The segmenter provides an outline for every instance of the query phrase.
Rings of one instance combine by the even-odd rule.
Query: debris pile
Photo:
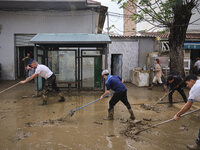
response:
[[[159,113],[160,111],[158,107],[151,106],[150,104],[143,104],[141,105],[140,106],[140,107],[146,110],[151,110],[156,112]]]
[[[20,128],[18,128],[15,134],[12,139],[15,143],[16,142],[24,139],[32,135],[31,134],[31,133],[27,131],[24,131]]]
[[[140,138],[136,136],[136,133],[141,130],[142,130],[146,127],[149,127],[150,126],[148,122],[152,119],[145,119],[145,118],[142,120],[136,120],[132,121],[134,120],[129,120],[125,123],[127,123],[127,128],[120,133],[124,135],[125,135],[125,136],[130,138],[136,141],[141,141],[138,139]],[[144,120],[148,120],[147,122]],[[121,122],[124,123],[126,122]]]
[[[49,119],[44,121],[30,122],[25,123],[25,124],[27,127],[40,126],[57,126],[66,121],[66,119],[64,118],[61,118],[57,119]]]

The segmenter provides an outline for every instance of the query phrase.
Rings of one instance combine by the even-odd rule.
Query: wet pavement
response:
[[[74,113],[72,117],[69,116],[69,112],[98,98],[102,93],[86,92],[81,94],[74,92],[70,93],[65,93],[66,102],[62,103],[57,103],[58,97],[52,96],[49,98],[48,105],[44,106],[39,105],[42,101],[40,97],[32,97],[34,90],[32,82],[25,85],[20,85],[0,95],[0,150],[78,150],[111,150],[109,149],[119,150],[186,150],[186,144],[194,144],[200,125],[200,112],[195,113],[180,119],[179,121],[174,121],[150,130],[145,131],[137,135],[132,136],[131,134],[132,130],[128,112],[123,104],[120,101],[115,107],[114,121],[106,121],[102,119],[108,114],[107,112],[109,97],[88,106]],[[126,84],[128,91],[128,98],[135,114],[137,120],[141,120],[140,127],[144,128],[149,126],[171,118],[185,103],[175,103],[172,108],[168,108],[167,104],[159,104],[155,105],[155,103],[164,93],[162,87],[156,87],[152,90],[148,90],[147,88],[139,88],[131,84]],[[16,83],[16,81],[0,81],[0,91]],[[174,101],[180,101],[182,97],[177,93],[175,92]],[[191,109],[192,110],[199,108],[200,105],[195,102]],[[136,104],[145,104],[143,107]],[[151,109],[146,109],[147,105]],[[188,90],[184,91],[188,94]]]

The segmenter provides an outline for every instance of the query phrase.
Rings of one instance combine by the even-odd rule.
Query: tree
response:
[[[184,50],[183,52],[185,38],[186,36],[186,32],[192,15],[192,11],[195,7],[197,8],[199,0],[128,0],[130,1],[124,0],[112,0],[117,2],[123,8],[133,12],[131,17],[133,21],[136,21],[136,23],[143,21],[145,21],[151,24],[155,28],[167,28],[170,32],[169,36],[170,58],[170,72],[176,74],[182,75],[183,76],[185,75],[184,70]],[[137,8],[137,12],[135,13],[132,9],[128,9],[132,7],[133,9],[133,7]]]

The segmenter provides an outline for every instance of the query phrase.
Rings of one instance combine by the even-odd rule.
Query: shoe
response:
[[[104,118],[104,120],[114,120],[114,116],[113,118],[114,114],[114,109],[110,109],[112,110],[108,111],[108,117]]]
[[[194,145],[187,145],[187,148],[190,150],[200,150],[200,145],[196,145],[198,144]]]
[[[39,105],[47,105],[47,101],[46,100],[42,100],[44,101]]]
[[[131,120],[135,120],[135,117],[133,112],[132,109],[130,109],[128,110],[130,114],[130,118]]]
[[[60,97],[62,98],[57,102],[65,102],[65,98],[64,97]]]

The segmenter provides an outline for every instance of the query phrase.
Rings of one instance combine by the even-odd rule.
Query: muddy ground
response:
[[[128,97],[136,117],[139,122],[134,122],[129,120],[129,115],[122,103],[118,103],[115,108],[115,121],[106,121],[102,119],[107,115],[107,112],[109,98],[104,99],[78,111],[71,117],[68,116],[70,110],[77,108],[98,98],[102,93],[87,92],[85,93],[64,93],[67,101],[63,103],[57,103],[58,97],[52,96],[49,100],[49,104],[46,106],[40,106],[41,101],[41,97],[31,97],[34,93],[33,84],[28,82],[28,84],[19,86],[0,95],[0,150],[79,150],[110,150],[108,149],[120,150],[186,150],[186,144],[193,144],[200,126],[200,112],[182,118],[178,121],[174,121],[169,123],[147,131],[145,131],[137,135],[133,134],[135,129],[142,129],[165,120],[172,118],[175,113],[185,104],[183,103],[176,103],[173,107],[168,108],[167,104],[163,104],[153,105],[164,93],[161,87],[156,87],[151,91],[146,88],[138,88],[131,84],[125,84],[128,88]],[[12,85],[17,82],[11,81],[4,81],[0,83],[0,91]],[[176,92],[173,100],[180,101],[182,97]],[[195,103],[191,109],[192,110],[199,108],[199,104]],[[188,94],[188,89],[184,91]],[[146,105],[136,105],[144,103]]]

